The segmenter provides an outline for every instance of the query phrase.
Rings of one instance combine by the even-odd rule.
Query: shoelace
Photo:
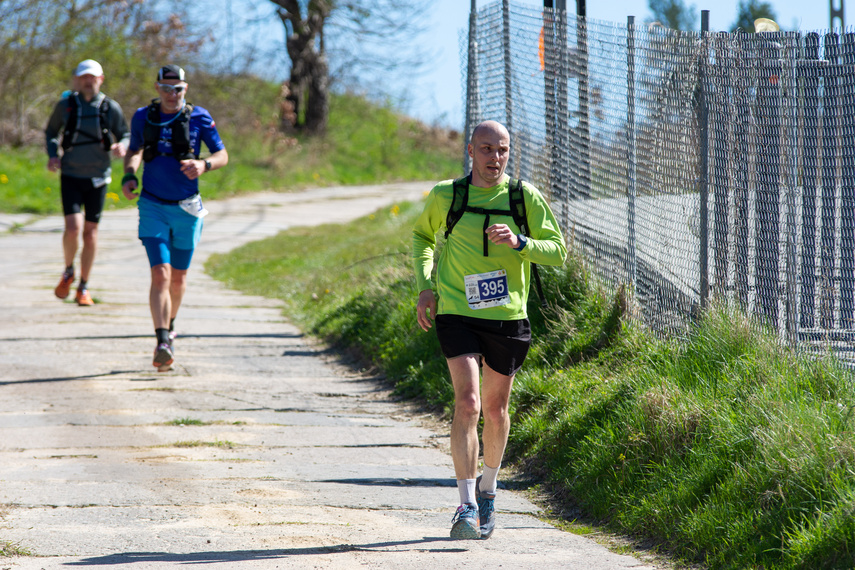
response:
[[[481,504],[479,508],[479,514],[482,519],[486,519],[491,515],[494,510],[494,499],[481,498]]]
[[[473,506],[467,504],[459,506],[456,512],[452,519],[452,522],[455,522],[461,518],[472,516],[474,519],[474,513],[478,510]]]

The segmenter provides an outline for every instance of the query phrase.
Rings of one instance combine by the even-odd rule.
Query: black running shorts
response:
[[[480,354],[487,365],[493,370],[501,374],[512,376],[518,371],[526,357],[531,343],[531,334],[530,323],[528,319],[505,321],[490,320],[450,314],[443,314],[435,317],[436,331],[444,356],[448,359],[468,354]]]
[[[94,223],[98,223],[103,209],[107,188],[106,183],[96,188],[90,178],[80,178],[61,175],[61,192],[64,215],[76,214],[81,212],[81,204],[85,211],[85,220]]]

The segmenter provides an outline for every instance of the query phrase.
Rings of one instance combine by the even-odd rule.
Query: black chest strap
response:
[[[143,161],[149,162],[158,156],[172,156],[177,160],[182,160],[198,158],[192,151],[190,144],[190,117],[194,107],[188,102],[175,118],[167,124],[161,123],[160,100],[155,98],[147,108],[146,121],[143,131],[144,146],[143,151]],[[171,128],[171,153],[163,153],[158,150],[158,146],[161,136],[161,129],[167,126]]]
[[[68,151],[71,147],[92,144],[101,144],[105,151],[110,151],[112,143],[109,127],[109,102],[106,95],[102,97],[97,115],[98,125],[98,136],[94,136],[86,131],[79,130],[81,107],[78,100],[79,93],[74,92],[67,97],[66,118],[61,145],[64,151]],[[81,135],[87,140],[79,141]]]
[[[455,179],[453,183],[453,194],[452,203],[447,214],[445,236],[446,240],[465,211],[485,216],[483,227],[483,255],[487,258],[489,242],[486,231],[490,224],[490,215],[498,215],[511,216],[523,235],[530,237],[530,233],[525,204],[522,180],[510,178],[509,183],[509,209],[505,210],[474,207],[468,205],[469,186],[472,178],[471,172],[468,176]],[[531,267],[538,295],[542,306],[546,305],[537,265],[532,262]]]

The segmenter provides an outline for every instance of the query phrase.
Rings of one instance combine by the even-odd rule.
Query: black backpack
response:
[[[109,98],[105,95],[100,104],[98,113],[100,138],[96,138],[89,133],[82,131],[78,134],[85,136],[89,140],[79,141],[73,141],[74,135],[77,131],[78,125],[78,93],[72,93],[66,98],[67,104],[66,112],[67,116],[61,145],[64,151],[68,151],[73,146],[78,146],[90,144],[102,144],[104,150],[109,153],[112,143],[109,128]]]
[[[453,183],[453,196],[451,205],[447,214],[445,236],[446,240],[456,224],[465,212],[485,215],[483,239],[483,255],[487,258],[489,241],[486,231],[490,224],[490,215],[510,215],[525,237],[530,237],[528,225],[522,184],[522,180],[510,178],[509,183],[509,209],[505,210],[474,207],[468,205],[469,189],[471,175],[455,179]],[[543,294],[541,282],[536,264],[532,263],[531,266],[538,295],[541,301],[541,305],[545,306],[546,302]]]
[[[160,116],[159,99],[154,99],[147,108],[146,121],[143,133],[144,144],[143,151],[143,162],[149,162],[157,156],[172,156],[179,160],[198,158],[192,151],[190,147],[189,122],[194,106],[186,102],[184,109],[168,124],[171,128],[171,140],[172,154],[167,154],[158,152],[158,144],[160,140],[161,128],[166,125],[159,124]]]

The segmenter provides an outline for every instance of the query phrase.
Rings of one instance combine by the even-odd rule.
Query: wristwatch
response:
[[[522,251],[526,246],[528,241],[525,235],[523,234],[518,234],[517,238],[518,236],[519,243],[518,247],[514,248],[517,251]]]
[[[212,169],[212,165],[210,161],[208,160],[204,160],[205,168],[205,170],[206,172],[211,170]]]

